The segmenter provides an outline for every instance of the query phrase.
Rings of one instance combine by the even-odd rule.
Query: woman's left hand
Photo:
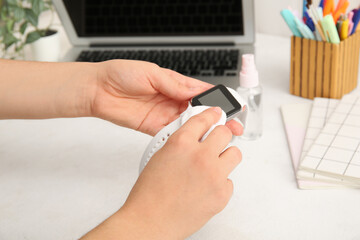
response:
[[[188,77],[182,75],[174,71],[162,68],[152,63],[140,61],[122,60],[114,60],[100,63],[102,66],[98,72],[96,86],[93,98],[91,102],[92,114],[96,116],[122,126],[134,129],[154,136],[157,132],[177,118],[187,108],[188,100],[194,96],[212,87],[213,85]],[[226,124],[232,131],[234,135],[240,135],[242,132],[242,126],[235,121],[231,121]]]

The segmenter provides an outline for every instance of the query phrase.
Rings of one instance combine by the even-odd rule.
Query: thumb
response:
[[[156,80],[153,85],[159,92],[165,95],[170,98],[181,101],[187,100],[199,94],[212,87],[213,85],[209,84],[193,78],[187,77],[172,70],[160,68],[160,74],[158,74]]]

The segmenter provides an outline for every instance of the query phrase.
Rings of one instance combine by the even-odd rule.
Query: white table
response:
[[[34,120],[30,121],[16,120],[4,120],[0,122],[0,239],[77,239],[118,209],[124,202],[138,175],[139,162],[144,149],[151,138],[143,134],[117,126],[98,119],[85,118],[75,119]],[[235,186],[233,198],[223,212],[216,216],[202,229],[190,238],[211,240],[226,239],[266,240],[297,239],[328,239],[360,239],[360,190],[301,190],[297,189],[279,108],[283,103],[299,103],[308,101],[288,94],[289,82],[290,39],[257,34],[256,55],[260,77],[264,90],[264,134],[261,140],[250,142],[238,142],[244,157],[241,165],[233,172],[232,177]]]

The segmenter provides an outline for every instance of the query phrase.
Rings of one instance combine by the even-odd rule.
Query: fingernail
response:
[[[215,107],[213,108],[212,108],[216,113],[221,114],[222,113],[222,109],[219,107]]]

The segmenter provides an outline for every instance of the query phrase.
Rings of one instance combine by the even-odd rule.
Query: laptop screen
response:
[[[68,12],[72,22],[79,37],[97,37],[160,36],[203,36],[232,35],[244,35],[243,11],[242,0],[105,0],[101,1],[95,0],[64,0],[65,6]]]

